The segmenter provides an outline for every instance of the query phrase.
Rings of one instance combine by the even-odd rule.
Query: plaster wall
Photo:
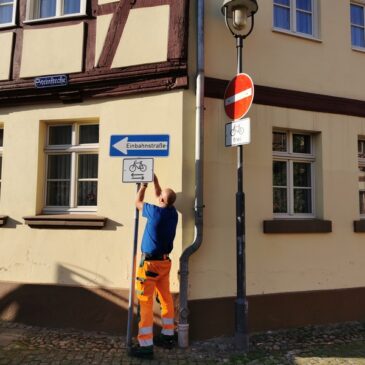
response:
[[[182,142],[182,92],[173,92],[166,94],[114,99],[68,106],[58,104],[5,109],[1,109],[0,120],[4,127],[4,139],[1,195],[0,200],[0,212],[9,216],[9,223],[0,230],[0,280],[7,282],[36,283],[115,287],[120,288],[128,288],[130,283],[134,222],[134,203],[136,191],[136,184],[122,184],[122,159],[109,156],[110,135],[119,134],[169,134],[171,143],[169,158],[155,158],[155,171],[159,178],[162,186],[172,186],[178,194],[177,208],[180,212],[184,207],[185,201],[182,189],[183,173],[181,168],[183,151]],[[97,214],[109,218],[107,227],[101,230],[61,229],[32,229],[24,224],[23,216],[40,214],[44,203],[44,151],[46,128],[46,123],[69,121],[85,122],[98,119],[100,126],[98,192],[98,209]],[[182,228],[185,217],[180,214],[175,246],[172,257],[173,265],[171,279],[172,291],[178,291],[177,269],[182,243]],[[153,202],[152,185],[147,189],[146,200]],[[141,218],[139,236],[140,240],[144,227],[144,219]],[[192,214],[185,208],[187,215]]]
[[[22,55],[20,77],[31,77],[41,75],[69,73],[82,71],[83,46],[84,30],[84,23],[62,27],[35,29],[28,29],[24,30]]]
[[[243,70],[252,76],[255,84],[336,96],[358,99],[364,99],[363,86],[365,82],[365,74],[362,70],[365,58],[365,53],[353,50],[351,46],[350,2],[346,0],[325,0],[319,1],[319,34],[318,39],[310,39],[273,30],[273,1],[258,0],[259,9],[255,17],[255,26],[251,35],[244,41],[243,56]],[[206,0],[205,38],[206,42],[206,75],[212,77],[229,80],[236,74],[236,54],[235,41],[225,26],[224,19],[220,10],[221,2]]]
[[[8,32],[6,33],[0,33],[0,42],[2,50],[0,54],[0,80],[8,80],[10,75],[11,57],[12,53],[13,37],[14,36],[13,32]]]

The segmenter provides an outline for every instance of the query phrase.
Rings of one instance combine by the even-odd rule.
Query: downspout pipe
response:
[[[204,81],[205,77],[204,72],[204,0],[197,0],[197,10],[196,14],[197,20],[197,55],[196,94],[196,123],[195,146],[195,218],[194,241],[185,249],[180,258],[180,268],[179,272],[180,276],[179,316],[178,333],[178,341],[179,347],[184,348],[189,347],[189,327],[188,318],[189,314],[188,303],[188,286],[189,260],[190,256],[198,250],[201,245],[203,238],[203,172],[204,138]]]

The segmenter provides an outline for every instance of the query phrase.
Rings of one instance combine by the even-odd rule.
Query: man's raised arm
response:
[[[155,195],[158,199],[160,197],[161,193],[162,190],[157,177],[154,173],[154,183]]]
[[[135,204],[137,209],[140,210],[144,209],[143,208],[143,205],[146,188],[147,188],[148,184],[141,184],[139,189],[137,193]]]

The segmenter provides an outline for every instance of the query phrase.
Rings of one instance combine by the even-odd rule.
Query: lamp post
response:
[[[246,294],[246,281],[245,234],[245,198],[243,190],[243,145],[237,146],[237,182],[236,205],[236,233],[237,267],[237,294],[235,302],[235,337],[236,347],[244,351],[248,351],[249,341],[247,326],[247,311],[248,313]],[[224,15],[227,28],[236,39],[237,57],[237,74],[242,73],[242,56],[243,40],[252,32],[254,25],[254,15],[258,9],[257,0],[225,0],[221,8]],[[251,18],[250,26],[247,31],[248,18]]]

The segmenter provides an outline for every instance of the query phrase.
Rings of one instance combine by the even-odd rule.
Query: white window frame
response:
[[[273,132],[286,133],[287,137],[287,152],[275,151],[272,150],[272,157],[273,155],[272,164],[275,161],[279,161],[286,162],[287,170],[287,199],[288,213],[273,213],[274,218],[290,218],[294,219],[299,218],[313,218],[316,216],[315,193],[315,150],[313,134],[311,133],[299,131],[293,131],[274,129]],[[301,162],[310,163],[311,169],[311,199],[312,213],[294,213],[294,193],[293,170],[293,162]],[[293,153],[293,134],[307,135],[310,136],[310,146],[311,154]],[[272,192],[276,186],[272,185]],[[272,199],[272,205],[273,203],[273,197]]]
[[[273,30],[284,33],[314,40],[319,40],[319,0],[312,0],[312,12],[306,12],[312,14],[312,34],[302,33],[297,31],[297,27],[296,12],[297,11],[296,4],[296,0],[289,0],[290,2],[289,7],[285,5],[277,4],[276,5],[275,0],[273,0],[272,21],[273,26]],[[275,14],[274,10],[275,6],[277,6],[285,8],[289,8],[290,12],[290,29],[281,28],[275,26]],[[305,12],[307,11],[299,10]]]
[[[18,0],[12,0],[14,1],[9,0],[9,2],[7,3],[1,4],[0,7],[3,6],[12,4],[13,5],[13,9],[12,20],[10,23],[0,23],[0,28],[10,27],[16,25],[16,16],[17,6]]]
[[[363,11],[364,17],[365,18],[365,2],[359,2],[361,1],[355,2],[357,1],[351,1],[350,4],[350,29],[351,45],[352,49],[356,50],[365,51],[365,47],[363,47],[355,45],[352,44],[352,27],[353,25],[351,21],[351,5],[362,7]],[[363,29],[364,37],[365,35],[365,25],[364,23]],[[361,26],[354,24],[355,27],[361,28]],[[365,21],[365,19],[363,20]]]
[[[358,156],[358,168],[363,167],[365,167],[365,157],[363,158],[362,158]],[[361,214],[360,209],[360,199],[359,201],[359,207],[360,217],[361,219],[365,219],[365,213],[363,214]],[[364,148],[365,146],[365,138],[358,138],[358,142],[364,142]],[[365,189],[359,189],[359,195],[361,191],[365,191]],[[363,152],[365,153],[365,148]],[[359,151],[358,152],[359,154]],[[358,177],[359,179],[359,176]]]
[[[87,15],[86,12],[86,8],[87,0],[80,0],[80,12],[78,13],[67,14],[63,14],[63,8],[64,0],[56,0],[56,15],[51,17],[41,18],[36,17],[39,12],[39,0],[27,0],[26,17],[25,24],[30,23],[48,21],[56,19],[70,18],[83,16]]]
[[[72,122],[68,123],[51,124],[47,125],[46,144],[44,151],[46,155],[45,172],[44,201],[46,204],[47,199],[48,155],[67,154],[71,154],[70,194],[69,207],[61,206],[49,206],[45,205],[43,212],[45,213],[66,212],[68,213],[97,212],[97,206],[77,206],[77,189],[78,181],[82,181],[83,179],[77,179],[78,163],[78,156],[82,154],[99,154],[99,143],[85,144],[77,144],[77,140],[79,137],[79,127],[85,125],[93,125],[100,124],[97,122],[83,123]],[[68,126],[66,125],[72,126],[72,136],[70,145],[48,145],[49,137],[49,127],[64,126]],[[95,179],[84,179],[89,181],[99,181],[99,177]]]

